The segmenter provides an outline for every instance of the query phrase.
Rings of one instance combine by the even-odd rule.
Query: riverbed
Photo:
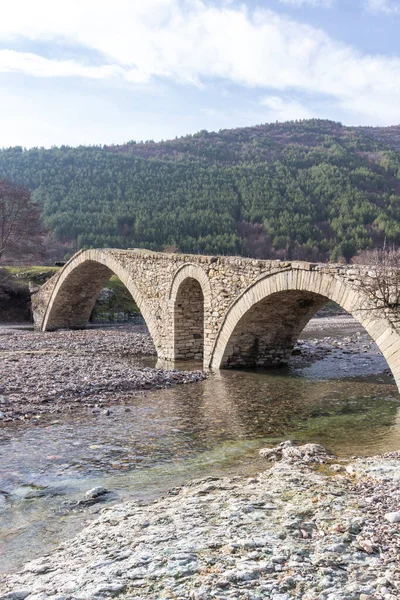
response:
[[[0,507],[1,571],[10,573],[29,560],[49,551],[82,529],[85,522],[96,517],[104,505],[131,499],[146,503],[190,479],[212,476],[254,475],[267,466],[257,453],[260,448],[288,438],[322,443],[343,458],[358,454],[371,455],[400,449],[400,414],[399,396],[384,360],[373,344],[352,320],[340,318],[333,321],[315,320],[304,334],[290,368],[276,371],[221,371],[187,385],[176,385],[167,381],[168,387],[159,390],[123,389],[116,393],[110,388],[83,393],[84,402],[68,401],[75,409],[43,413],[3,424],[0,436]],[[102,379],[106,379],[110,361],[145,369],[154,369],[155,358],[130,355],[128,329],[120,329],[123,351],[118,353],[115,329],[100,329],[101,333],[75,332],[77,337],[64,333],[69,345],[66,352],[61,337],[38,336],[29,332],[4,334],[2,338],[4,356],[28,359],[54,360],[57,338],[65,364],[73,354],[82,364],[93,359],[87,352],[84,336],[97,340],[96,365],[103,363]],[[83,503],[86,490],[100,485],[110,491],[97,503]],[[42,347],[27,348],[30,338]],[[9,334],[19,341],[11,348]],[[178,372],[170,371],[171,375],[179,378]]]

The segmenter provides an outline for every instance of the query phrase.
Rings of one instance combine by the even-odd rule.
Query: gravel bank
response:
[[[20,573],[2,579],[0,600],[26,598],[30,600],[84,600],[116,597],[128,600],[162,599],[221,600],[235,599],[256,600],[397,600],[400,596],[400,514],[400,453],[340,463],[330,458],[324,465],[307,462],[308,454],[299,459],[293,451],[268,470],[251,479],[239,477],[194,481],[147,506],[131,502],[103,509],[99,518],[88,526],[74,539],[63,544],[56,552],[27,564]]]
[[[351,366],[346,375],[360,376],[370,374],[383,374],[393,377],[391,372],[377,345],[368,334],[353,317],[346,315],[315,318],[308,323],[294,349],[290,364],[295,367],[301,368],[309,366],[319,361],[329,360],[325,367],[325,376],[330,377],[334,372],[344,376],[343,368],[338,361],[345,364],[350,362]]]
[[[351,331],[358,330],[365,331],[355,318],[348,314],[341,315],[327,316],[319,317],[315,317],[310,320],[303,331],[308,332],[318,331],[322,330],[326,328],[333,329],[348,329],[350,333]]]
[[[337,357],[345,358],[351,355],[363,355],[365,359],[381,356],[381,352],[375,343],[366,333],[357,332],[350,335],[342,336],[328,336],[317,338],[310,337],[305,339],[300,339],[294,348],[291,363],[298,366],[304,364],[311,363],[322,359],[331,354]],[[319,330],[309,330],[314,334]],[[386,367],[385,371],[390,372],[385,362]]]
[[[143,367],[140,358],[155,355],[155,347],[144,325],[124,325],[118,327],[81,330],[75,331],[65,330],[41,334],[26,330],[7,327],[0,328],[0,427],[15,422],[37,423],[39,419],[62,412],[85,408],[97,413],[105,410],[113,404],[124,403],[127,398],[144,390],[157,389],[179,383],[198,381],[206,377],[205,373],[200,371],[181,372],[175,370],[169,371]],[[330,356],[342,360],[347,360],[349,355],[361,355],[370,361],[380,355],[379,350],[364,330],[358,331],[357,321],[348,316],[311,319],[303,334],[308,338],[297,343],[291,362],[293,366],[302,368]],[[323,336],[325,331],[335,332],[336,327],[339,333],[347,330],[352,334],[345,336]],[[384,362],[382,369],[390,374]],[[320,335],[313,340],[312,335]]]
[[[46,415],[83,408],[90,409],[94,414],[106,411],[109,405],[121,403],[144,390],[157,389],[175,384],[194,382],[204,379],[206,375],[200,371],[185,372],[142,367],[139,357],[155,355],[155,348],[144,326],[123,326],[125,327],[72,331],[60,331],[43,334],[13,329],[0,329],[0,425],[22,421],[34,423]]]

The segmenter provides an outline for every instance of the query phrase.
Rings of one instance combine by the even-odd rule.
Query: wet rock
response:
[[[312,469],[312,463],[282,460],[255,478],[238,477],[210,478],[193,482],[148,505],[130,502],[102,509],[96,521],[87,526],[78,536],[44,559],[29,564],[18,574],[4,577],[4,593],[17,589],[32,589],[32,594],[40,594],[51,581],[51,599],[61,596],[68,598],[107,598],[124,594],[133,600],[153,600],[157,598],[221,598],[221,600],[279,598],[302,600],[358,600],[363,597],[398,598],[400,575],[397,566],[400,549],[400,538],[392,536],[394,526],[383,517],[396,510],[400,500],[400,480],[395,479],[400,457],[398,453],[387,458],[377,457],[355,460],[352,476],[333,477]]]
[[[36,490],[32,490],[27,493],[23,498],[27,500],[45,497],[51,494],[44,489],[38,489]]]
[[[105,488],[100,486],[92,488],[85,493],[85,499],[88,500],[92,500],[101,497],[110,492]]]

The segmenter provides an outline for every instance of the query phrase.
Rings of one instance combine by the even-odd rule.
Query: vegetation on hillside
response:
[[[34,200],[41,205],[45,228],[52,232],[54,255],[60,258],[84,247],[141,247],[158,250],[168,247],[191,253],[240,254],[264,258],[323,260],[344,256],[347,260],[362,250],[381,245],[384,239],[391,244],[400,245],[400,128],[348,128],[329,121],[309,120],[208,133],[204,131],[168,142],[129,143],[123,146],[35,149],[27,150],[17,147],[0,150],[0,179],[5,177],[32,190]]]

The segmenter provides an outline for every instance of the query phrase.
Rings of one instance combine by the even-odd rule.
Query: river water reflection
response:
[[[400,426],[399,395],[392,379],[382,372],[386,366],[381,356],[370,362],[361,356],[354,356],[343,362],[332,356],[308,368],[271,372],[249,372],[225,371],[211,375],[207,381],[151,392],[132,399],[129,404],[112,408],[110,416],[86,414],[60,417],[57,421],[24,429],[8,428],[0,436],[0,571],[16,569],[23,562],[47,551],[81,528],[84,521],[98,511],[100,507],[82,508],[76,504],[91,487],[101,485],[112,491],[111,500],[131,498],[146,501],[191,478],[232,473],[254,473],[267,467],[258,457],[258,448],[287,439],[320,442],[341,456],[378,453],[400,449]]]

